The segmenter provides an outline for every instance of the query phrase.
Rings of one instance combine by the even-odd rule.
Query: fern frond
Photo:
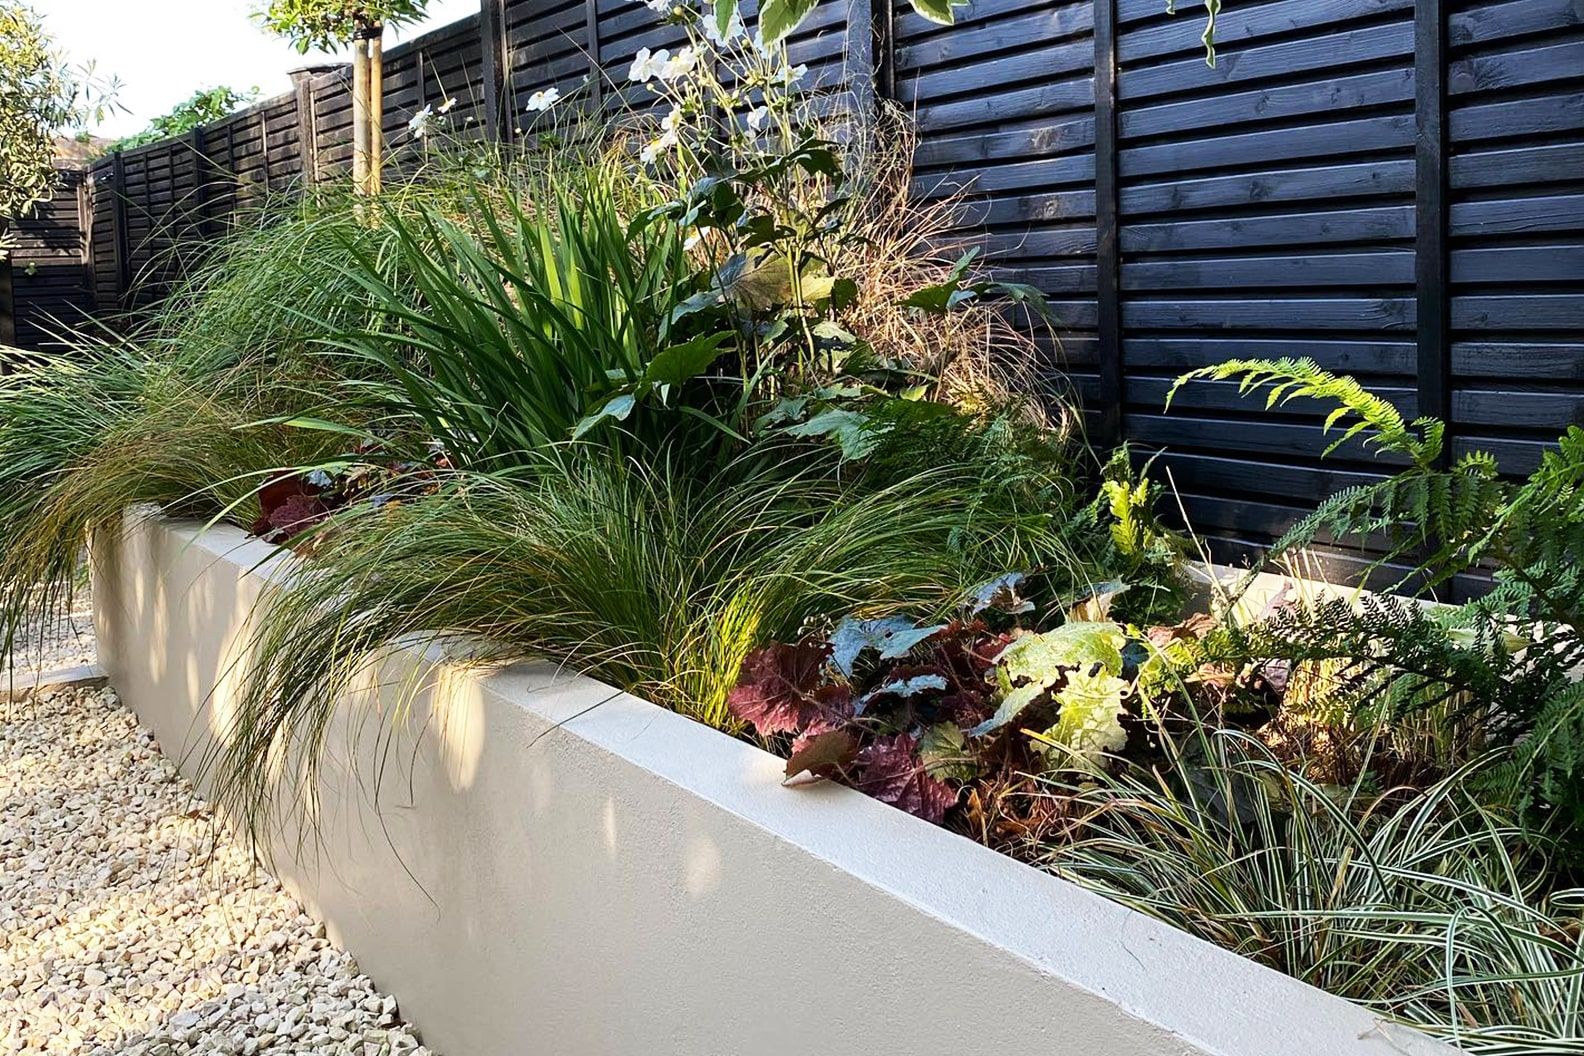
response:
[[[1165,400],[1168,408],[1178,389],[1192,380],[1239,378],[1239,393],[1246,394],[1265,388],[1267,409],[1299,397],[1337,404],[1324,421],[1326,434],[1341,426],[1343,434],[1326,448],[1327,456],[1346,442],[1362,434],[1364,444],[1405,455],[1419,468],[1431,469],[1439,459],[1444,445],[1444,424],[1435,419],[1421,418],[1411,424],[1387,401],[1369,392],[1352,377],[1327,372],[1311,359],[1286,357],[1279,359],[1235,359],[1185,373],[1176,379]]]
[[[1228,628],[1214,645],[1228,657],[1244,656],[1287,661],[1293,664],[1329,662],[1336,664],[1325,702],[1327,708],[1397,715],[1442,704],[1456,696],[1482,704],[1498,697],[1514,664],[1496,627],[1453,628],[1436,612],[1410,600],[1388,595],[1369,595],[1355,605],[1337,598],[1286,607],[1249,626]]]

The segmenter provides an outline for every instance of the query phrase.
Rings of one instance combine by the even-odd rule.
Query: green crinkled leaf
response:
[[[978,766],[973,753],[969,750],[964,732],[954,723],[939,724],[926,729],[919,740],[919,755],[925,770],[930,776],[943,780],[970,781],[978,775]]]
[[[678,384],[696,377],[709,367],[721,355],[721,346],[730,338],[729,334],[720,333],[701,336],[680,344],[672,345],[656,354],[645,369],[644,380],[652,385]]]
[[[1051,686],[1063,669],[1076,668],[1086,671],[1098,664],[1108,674],[1119,675],[1124,665],[1122,650],[1126,644],[1126,634],[1119,625],[1109,622],[1071,621],[1049,632],[1021,636],[1008,645],[997,659],[997,665],[1012,682],[1031,681]]]
[[[788,435],[810,437],[827,436],[835,440],[840,448],[844,460],[857,460],[866,457],[875,450],[881,437],[881,431],[869,428],[870,418],[859,412],[840,408],[823,411],[804,422],[789,426],[784,430]]]
[[[1122,651],[1128,641],[1123,629],[1115,623],[1072,621],[1047,633],[1023,635],[1008,645],[997,658],[995,676],[1004,693],[1002,702],[993,716],[970,731],[976,736],[982,736],[1011,722],[1043,693],[1065,677],[1069,679],[1097,668],[1102,674],[1118,676],[1124,665]]]
[[[1060,708],[1057,722],[1037,737],[1040,749],[1060,765],[1089,768],[1099,765],[1107,754],[1117,751],[1126,744],[1127,735],[1119,720],[1125,712],[1124,700],[1130,688],[1128,682],[1109,673],[1080,671],[1072,674],[1054,697]]]

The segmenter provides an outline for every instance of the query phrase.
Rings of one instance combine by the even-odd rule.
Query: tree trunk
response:
[[[368,176],[370,164],[369,117],[368,113],[370,70],[368,42],[361,34],[354,37],[352,44],[353,74],[352,107],[353,163],[353,184],[355,193],[361,195],[369,193],[369,183]]]
[[[383,50],[382,46],[383,26],[374,26],[367,41],[369,74],[367,111],[368,127],[368,148],[367,193],[376,195],[381,191],[383,162]]]

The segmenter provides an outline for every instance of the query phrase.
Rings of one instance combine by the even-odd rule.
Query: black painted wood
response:
[[[1415,280],[1417,292],[1418,386],[1417,414],[1451,423],[1452,409],[1449,325],[1450,318],[1448,230],[1449,226],[1446,109],[1447,91],[1446,15],[1439,2],[1420,2],[1415,9],[1415,54],[1414,69],[1416,89]]]
[[[125,153],[117,150],[112,156],[109,191],[111,201],[112,223],[114,243],[114,267],[117,278],[114,304],[116,308],[124,307],[131,290],[132,265],[127,207],[127,186]]]
[[[511,58],[505,29],[507,0],[481,0],[479,19],[482,41],[482,88],[485,134],[491,141],[510,141],[514,135],[510,82]]]
[[[1122,439],[1121,417],[1123,382],[1122,364],[1121,265],[1120,258],[1118,169],[1116,0],[1094,0],[1093,68],[1095,167],[1094,193],[1097,296],[1098,300],[1099,410],[1102,437],[1111,440]]]

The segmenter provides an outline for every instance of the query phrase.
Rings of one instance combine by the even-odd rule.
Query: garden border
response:
[[[1160,1056],[1434,1056],[1454,1049],[841,786],[784,791],[778,758],[594,680],[539,662],[486,673],[433,668],[438,652],[394,652],[364,689],[388,713],[412,702],[403,722],[362,722],[342,707],[321,783],[320,832],[294,857],[301,831],[281,831],[269,847],[281,878],[442,1054],[504,1056],[530,1050],[583,1055],[843,1053]],[[132,512],[120,537],[94,540],[94,589],[101,662],[120,696],[190,777],[226,715],[248,614],[267,580],[293,559],[236,529],[172,521]],[[392,759],[377,808],[346,764]]]

